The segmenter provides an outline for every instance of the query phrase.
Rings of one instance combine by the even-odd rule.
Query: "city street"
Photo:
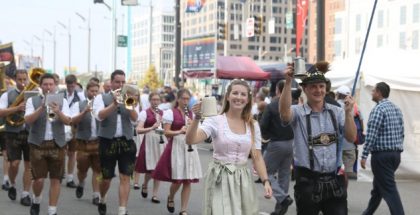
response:
[[[85,194],[82,199],[78,200],[75,196],[75,189],[66,188],[63,182],[58,208],[58,214],[63,215],[94,215],[98,214],[96,207],[91,204],[91,187],[89,183],[86,183]],[[159,215],[169,214],[166,208],[166,198],[169,187],[169,183],[162,183],[159,192],[160,204],[154,204],[150,201],[151,195],[151,182],[149,185],[149,199],[142,199],[139,190],[131,190],[128,208],[130,215],[154,214]],[[367,204],[370,195],[371,183],[351,181],[349,187],[349,214],[354,215],[360,215]],[[398,186],[405,209],[406,214],[415,215],[420,211],[420,204],[418,204],[418,199],[420,191],[420,181],[399,181]],[[1,190],[0,195],[0,215],[22,215],[29,214],[29,207],[24,207],[19,204],[19,201],[12,202],[7,196],[7,192]],[[202,179],[200,183],[192,186],[192,192],[189,207],[189,214],[197,215],[201,213],[204,184]],[[109,192],[107,203],[109,215],[116,215],[118,210],[118,180],[114,180]],[[258,195],[260,204],[260,214],[269,214],[272,210],[275,203],[274,199],[269,200],[263,199],[262,186],[257,184]],[[200,149],[201,162],[204,172],[211,157],[210,144],[201,144]],[[43,199],[41,205],[41,214],[46,214],[48,202],[48,179],[43,194]],[[377,214],[389,214],[388,208],[383,200]],[[176,207],[175,213],[179,213],[180,201],[180,191],[175,198]],[[289,209],[288,214],[296,214],[294,203]],[[18,179],[18,196],[21,189],[21,181]],[[293,191],[293,181],[290,186],[292,194]]]

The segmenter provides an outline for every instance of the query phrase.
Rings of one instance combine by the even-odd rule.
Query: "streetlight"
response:
[[[56,71],[56,28],[54,25],[54,34],[51,32],[45,29],[44,28],[44,32],[50,35],[51,36],[53,36],[53,68],[55,73]]]
[[[69,61],[68,70],[70,74],[71,68],[71,35],[70,22],[70,18],[69,20],[69,25],[67,26],[61,22],[59,21],[58,20],[58,24],[65,29],[68,30],[69,46]]]
[[[30,47],[31,57],[32,59],[33,55],[33,48],[32,43],[27,41],[28,40],[23,40],[24,43]]]
[[[87,19],[79,13],[78,12],[74,13],[84,21],[82,22],[87,22],[88,26],[88,56],[88,60],[87,71],[89,74],[90,70],[91,53],[91,30],[90,15],[90,11],[89,9],[88,19]]]

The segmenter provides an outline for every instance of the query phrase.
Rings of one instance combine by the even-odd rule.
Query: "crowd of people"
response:
[[[339,215],[348,213],[347,198],[348,178],[356,178],[357,144],[364,144],[361,165],[364,169],[368,155],[372,153],[372,169],[374,176],[372,197],[364,214],[373,214],[383,197],[393,214],[404,214],[394,177],[403,147],[404,130],[402,112],[389,100],[390,88],[386,83],[380,82],[374,87],[372,98],[377,104],[369,116],[365,139],[362,115],[355,102],[348,87],[340,86],[332,97],[331,84],[324,75],[328,70],[328,62],[318,62],[308,70],[307,75],[298,85],[293,82],[294,65],[287,66],[285,79],[274,84],[271,91],[265,87],[255,93],[247,81],[234,79],[227,87],[226,93],[219,100],[219,115],[204,118],[201,102],[196,94],[185,88],[174,91],[169,85],[158,91],[152,91],[146,87],[141,91],[123,90],[126,85],[126,76],[122,70],[115,70],[108,81],[100,84],[98,79],[92,78],[85,87],[78,84],[77,76],[69,75],[64,78],[66,89],[58,90],[59,76],[46,73],[39,77],[39,94],[26,97],[25,88],[28,82],[28,71],[16,70],[15,86],[0,96],[0,116],[5,122],[5,130],[1,135],[2,151],[4,159],[2,188],[13,202],[17,199],[16,179],[23,156],[22,192],[20,198],[21,205],[30,207],[29,214],[39,215],[45,178],[49,178],[48,215],[57,214],[62,179],[67,187],[74,188],[76,197],[83,198],[88,170],[92,169],[92,201],[100,215],[107,215],[107,194],[115,176],[119,179],[119,215],[128,215],[127,206],[131,188],[140,190],[143,198],[148,198],[149,182],[153,181],[151,201],[158,205],[161,201],[157,195],[161,181],[171,183],[166,202],[167,212],[174,213],[176,209],[175,196],[180,189],[181,204],[178,210],[180,215],[188,214],[188,204],[193,185],[203,179],[204,189],[202,214],[217,214],[254,215],[259,213],[258,195],[275,199],[276,203],[272,215],[284,215],[295,201],[298,215]],[[206,171],[202,170],[197,143],[212,142],[213,155]],[[255,182],[262,183],[264,193],[256,194]],[[295,178],[294,195],[289,194],[290,179]],[[20,103],[14,102],[21,96],[25,97]],[[254,182],[253,171],[260,178]],[[250,158],[253,170],[247,165]],[[144,174],[141,185],[140,174]]]

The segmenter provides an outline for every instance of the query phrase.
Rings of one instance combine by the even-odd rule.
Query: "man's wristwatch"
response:
[[[267,182],[268,182],[271,187],[271,182],[267,179],[265,179],[263,180],[262,181],[263,186],[265,186]]]

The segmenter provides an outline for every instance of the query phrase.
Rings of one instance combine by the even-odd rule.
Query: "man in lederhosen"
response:
[[[109,189],[112,178],[115,176],[114,170],[118,162],[120,184],[119,189],[119,215],[123,215],[128,214],[126,209],[130,190],[130,177],[133,173],[136,156],[136,146],[133,139],[134,125],[138,119],[138,105],[132,109],[126,109],[124,104],[119,104],[118,93],[109,94],[101,94],[96,97],[94,103],[94,112],[98,120],[101,121],[99,131],[99,154],[103,180],[100,184],[100,188],[101,200],[98,206],[98,211],[100,215],[106,214],[106,205],[105,200],[106,194]],[[125,83],[125,73],[121,70],[115,70],[111,75],[111,86],[113,91],[122,88]]]
[[[50,180],[49,203],[48,214],[51,215],[57,214],[57,205],[60,192],[60,184],[64,171],[65,151],[64,147],[66,146],[64,126],[72,124],[67,100],[59,97],[59,94],[55,94],[56,88],[54,77],[50,74],[43,74],[40,79],[40,86],[42,90],[43,96],[35,96],[28,99],[26,103],[25,116],[25,122],[30,125],[29,136],[28,141],[30,145],[30,162],[33,181],[32,187],[34,195],[30,212],[31,215],[38,215],[40,210],[41,196],[44,184],[44,180],[49,175]],[[57,96],[53,102],[46,101],[53,96]]]
[[[345,215],[348,213],[347,204],[347,194],[344,185],[344,165],[342,165],[341,156],[342,152],[339,140],[341,134],[349,141],[354,143],[356,136],[356,128],[352,114],[354,102],[352,96],[347,96],[344,101],[345,105],[344,108],[334,106],[325,102],[326,86],[326,80],[324,73],[328,71],[328,62],[318,62],[308,71],[306,76],[301,83],[303,91],[307,98],[307,102],[301,105],[296,105],[292,106],[291,89],[294,67],[289,64],[286,70],[285,86],[281,95],[279,109],[280,117],[283,122],[292,126],[294,133],[294,167],[296,182],[294,189],[298,215],[317,215],[321,211],[326,215]]]
[[[97,135],[98,133],[99,123],[92,115],[92,109],[93,101],[99,90],[99,85],[94,82],[89,82],[86,87],[87,100],[76,102],[71,109],[73,115],[72,121],[73,125],[77,125],[76,137],[77,143],[77,175],[79,183],[76,189],[76,197],[79,198],[83,197],[84,191],[85,180],[89,168],[92,167],[92,182],[93,194],[92,203],[98,206],[100,197],[99,190],[99,183],[97,179],[101,171],[98,151],[99,143]]]
[[[77,142],[75,138],[75,128],[70,126],[66,127],[67,152],[68,158],[67,163],[66,186],[70,188],[76,188],[76,184],[74,182],[74,178],[73,174],[76,161],[76,150]],[[70,110],[75,103],[80,101],[84,101],[85,99],[84,93],[76,91],[77,83],[77,77],[72,74],[65,76],[66,89],[60,92],[64,94],[64,98],[68,101]]]
[[[2,95],[0,99],[0,117],[10,117],[11,122],[6,122],[5,127],[5,137],[7,148],[8,160],[10,164],[9,169],[9,174],[11,185],[8,191],[8,196],[11,200],[15,200],[17,195],[16,186],[16,177],[19,171],[19,166],[23,154],[24,164],[24,171],[22,181],[23,187],[23,191],[21,195],[20,203],[25,206],[31,206],[30,190],[31,180],[30,174],[29,153],[29,146],[27,142],[28,134],[28,128],[25,124],[20,122],[23,118],[25,109],[25,102],[21,102],[19,105],[12,106],[18,96],[23,93],[24,88],[28,81],[28,74],[26,70],[17,70],[15,80],[16,84],[16,88],[11,89]]]

